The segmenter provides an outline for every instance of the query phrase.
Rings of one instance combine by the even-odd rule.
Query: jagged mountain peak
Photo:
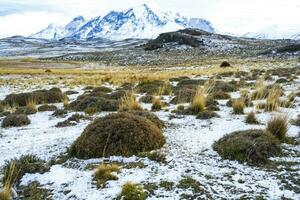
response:
[[[57,37],[52,39],[62,38],[65,37],[77,39],[98,38],[106,38],[112,40],[121,40],[129,38],[145,38],[150,39],[158,36],[160,33],[178,30],[191,27],[200,29],[211,32],[214,30],[209,21],[202,19],[194,18],[190,20],[179,13],[165,12],[161,12],[157,10],[154,10],[145,4],[134,7],[121,11],[111,11],[102,17],[98,16],[87,21],[81,16],[76,17],[68,24],[64,28],[64,33],[62,37]],[[39,34],[38,37],[43,36]],[[58,32],[62,32],[59,29]]]

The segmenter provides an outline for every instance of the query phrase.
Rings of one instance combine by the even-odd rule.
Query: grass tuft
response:
[[[243,99],[241,97],[240,99],[234,100],[232,104],[233,109],[233,113],[236,114],[244,114],[244,110],[245,104]]]
[[[152,105],[151,110],[154,111],[158,111],[162,109],[163,105],[163,104],[160,99],[161,98],[155,98],[152,103]]]
[[[143,110],[133,93],[132,91],[127,93],[121,98],[121,99],[119,103],[119,107],[118,111],[124,111],[139,110]]]
[[[247,114],[245,122],[248,124],[259,124],[259,123],[256,117],[254,112],[251,112]]]
[[[114,172],[118,173],[120,171],[120,167],[118,165],[114,164],[100,164],[97,168],[93,176],[96,181],[96,184],[98,188],[102,188],[105,187],[106,182],[110,180],[118,180],[118,177],[114,174],[113,174]]]
[[[275,116],[274,116],[268,121],[267,126],[267,131],[273,135],[281,141],[283,141],[286,137],[289,127],[289,121],[287,116],[285,115],[277,115]]]
[[[139,184],[134,184],[130,182],[126,182],[122,187],[122,191],[121,192],[116,199],[119,200],[146,200],[147,198],[147,194],[144,190],[142,186]]]

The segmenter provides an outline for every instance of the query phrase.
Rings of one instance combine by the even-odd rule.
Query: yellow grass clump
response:
[[[114,172],[117,173],[120,171],[120,167],[118,165],[114,164],[100,164],[97,168],[93,176],[96,181],[98,189],[99,188],[104,187],[107,181],[112,180],[118,180],[118,177],[114,174],[113,174]]]
[[[139,110],[143,110],[133,93],[133,91],[129,91],[131,92],[126,93],[126,95],[124,95],[121,99],[119,103],[119,107],[118,111],[124,111]]]

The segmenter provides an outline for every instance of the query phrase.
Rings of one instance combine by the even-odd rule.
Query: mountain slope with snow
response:
[[[81,16],[79,16],[75,18],[69,23],[65,26],[60,26],[52,24],[51,24],[46,28],[37,33],[31,35],[28,37],[35,38],[45,39],[52,40],[56,40],[61,39],[65,37],[67,37],[71,35],[76,31],[85,23],[85,19]]]
[[[147,5],[143,4],[143,5],[125,10],[120,12],[118,11],[112,11],[110,12],[102,18],[99,16],[87,21],[84,24],[84,19],[78,21],[82,23],[76,23],[74,22],[76,18],[68,25],[62,28],[47,27],[47,28],[36,34],[31,35],[31,37],[38,38],[54,39],[55,40],[67,37],[77,39],[104,38],[112,40],[121,40],[129,38],[151,39],[157,37],[160,33],[179,30],[179,29],[190,28],[196,28],[213,33],[214,29],[210,22],[204,19],[194,18],[189,19],[179,14],[174,14],[171,12],[160,12],[151,10]],[[69,26],[73,27],[70,30]]]
[[[244,37],[260,39],[290,39],[299,40],[300,38],[300,26],[285,26],[271,25],[273,26],[268,26],[256,32],[250,32],[243,35]]]

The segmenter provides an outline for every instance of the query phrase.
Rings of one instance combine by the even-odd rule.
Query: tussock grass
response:
[[[238,70],[237,68],[220,68],[216,66],[200,69],[189,69],[171,70],[167,70],[163,67],[149,68],[127,68],[113,67],[113,65],[110,69],[100,70],[86,70],[77,68],[67,69],[51,69],[51,76],[58,76],[61,78],[59,80],[55,80],[56,83],[60,83],[65,85],[69,87],[84,85],[88,85],[99,86],[104,82],[108,82],[115,85],[121,85],[125,83],[137,83],[143,81],[151,81],[155,80],[164,81],[181,76],[204,75],[220,74],[226,72],[234,72]],[[0,67],[0,75],[8,75],[12,74],[25,75],[34,75],[34,78],[24,80],[16,79],[4,80],[0,79],[0,84],[13,85],[22,85],[27,88],[33,85],[45,85],[49,83],[54,83],[53,77],[48,77],[43,69],[23,68]],[[170,92],[170,88],[166,87],[164,90],[164,94]]]
[[[267,123],[267,131],[269,132],[281,141],[283,141],[286,137],[289,127],[289,120],[287,116],[288,115],[274,115]]]
[[[158,88],[158,92],[157,94],[158,96],[167,95],[171,95],[172,93],[172,89],[169,84],[166,83],[164,84]]]
[[[132,182],[127,182],[122,186],[122,190],[121,192],[116,199],[119,200],[146,200],[147,198],[147,194],[144,190],[142,186],[143,185],[138,184],[130,183]]]
[[[232,105],[233,109],[233,113],[236,114],[244,114],[244,110],[245,104],[243,99],[241,98],[238,99],[233,101]]]
[[[276,85],[274,85],[270,90],[268,95],[267,97],[265,110],[269,112],[272,111],[276,111],[280,105],[281,103],[280,104],[280,99],[279,99],[282,93],[282,90]]]
[[[244,121],[248,124],[259,124],[259,123],[256,117],[254,112],[251,112],[246,115],[246,120]]]
[[[31,97],[27,99],[26,100],[26,107],[32,110],[37,110],[36,105],[37,105],[37,101],[33,95],[32,97]]]
[[[207,98],[212,92],[215,85],[215,80],[210,80],[206,82],[205,83],[203,87],[201,86],[198,87],[195,95],[190,105],[190,109],[193,113],[197,114],[200,112],[201,112],[205,111],[207,102]]]
[[[105,186],[106,182],[110,180],[118,180],[118,177],[113,173],[117,173],[120,171],[120,167],[118,165],[114,164],[100,164],[97,168],[93,176],[96,182],[98,188],[106,187]]]
[[[143,110],[139,103],[136,99],[135,95],[134,95],[133,91],[129,91],[131,92],[127,92],[121,99],[119,103],[119,107],[118,111],[126,111],[139,110]]]
[[[154,111],[158,111],[162,109],[163,105],[162,100],[161,102],[160,98],[154,98],[154,101],[153,99],[151,110]]]
[[[264,82],[265,82],[264,78],[260,78],[256,81],[255,86],[255,91],[252,95],[252,98],[255,99],[264,99],[266,97],[265,90],[266,92],[266,88]]]
[[[11,199],[11,195],[12,185],[14,181],[15,177],[14,178],[16,164],[15,162],[11,162],[11,163],[7,172],[7,176],[3,183],[3,188],[4,189],[0,190],[0,199],[3,200],[9,200]]]
[[[250,164],[259,165],[268,163],[268,158],[277,155],[281,152],[281,148],[279,144],[279,140],[271,134],[262,130],[246,130],[244,131],[240,131],[234,132],[225,136],[213,144],[213,149],[218,152],[223,159],[236,160],[242,163],[246,162]]]
[[[199,87],[197,90],[196,94],[193,99],[190,106],[191,110],[195,113],[203,112],[205,110],[206,104],[206,99],[203,88]]]

